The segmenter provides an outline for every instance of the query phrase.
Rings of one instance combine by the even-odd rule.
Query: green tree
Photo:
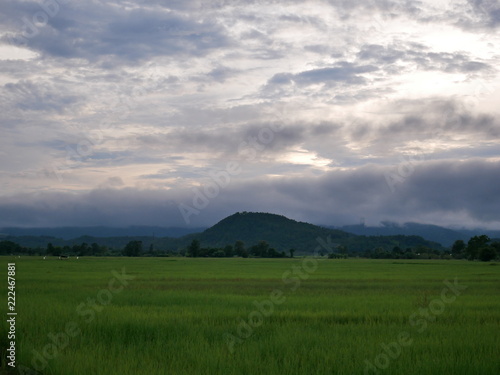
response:
[[[347,258],[348,256],[348,248],[345,246],[342,245],[338,247],[340,253],[342,257],[343,258]]]
[[[89,247],[90,246],[86,243],[84,241],[81,245],[81,251],[82,255],[88,255],[91,250]]]
[[[100,255],[101,251],[102,253],[101,247],[95,242],[91,244],[91,246],[90,255],[97,256],[95,255]]]
[[[196,239],[194,239],[189,246],[187,250],[187,255],[191,257],[198,257],[200,254],[200,241]]]
[[[293,258],[294,257],[295,249],[291,248],[290,250],[289,248],[290,258]]]
[[[475,236],[470,239],[465,250],[465,254],[468,260],[471,260],[478,259],[479,255],[480,249],[484,247],[491,241],[489,237],[485,235],[480,235],[482,236]]]
[[[56,255],[56,250],[52,243],[48,243],[47,246],[46,251],[47,255]]]
[[[498,256],[499,254],[500,256],[500,242],[493,242],[491,245],[495,250]]]
[[[479,259],[486,262],[490,261],[496,258],[497,254],[495,248],[492,246],[483,246],[479,251]]]
[[[224,254],[226,254],[224,250],[222,249],[214,249],[214,250],[211,255],[211,256],[216,257],[222,257],[227,256]]]
[[[452,254],[454,257],[459,258],[461,257],[466,247],[466,245],[464,241],[462,240],[456,240],[452,246],[451,250]]]
[[[257,245],[252,246],[252,255],[259,257],[267,257],[268,255],[269,245],[266,241],[262,240],[260,241],[259,241]]]
[[[234,255],[233,246],[231,245],[226,245],[224,248],[224,253],[225,255],[223,256],[228,257],[232,257]]]
[[[123,255],[131,257],[135,257],[139,256],[142,252],[142,241],[130,241],[125,247],[123,251]]]
[[[242,256],[243,258],[243,254],[246,253],[245,246],[244,247],[244,242],[240,240],[239,240],[235,242],[234,248],[234,252],[235,252],[237,256]],[[248,254],[247,255],[248,257]]]
[[[17,253],[21,251],[21,246],[18,244],[8,240],[6,241],[1,241],[0,244],[0,254],[3,255],[8,255]]]

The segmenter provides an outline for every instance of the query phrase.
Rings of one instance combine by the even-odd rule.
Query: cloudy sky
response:
[[[26,0],[1,0],[0,11],[0,226],[123,225],[208,226],[237,211],[267,211],[318,224],[337,225],[357,223],[378,224],[381,220],[422,222],[448,226],[497,228],[500,224],[500,4],[495,0],[269,0],[132,0],[126,1]]]

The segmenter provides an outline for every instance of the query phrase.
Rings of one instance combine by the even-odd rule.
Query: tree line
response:
[[[142,241],[135,240],[130,241],[121,249],[115,249],[96,243],[88,244],[84,242],[70,246],[55,246],[51,243],[47,244],[46,248],[34,248],[24,247],[10,240],[0,242],[0,255],[50,255],[57,256],[61,255],[84,256],[127,256],[131,257],[144,256],[175,256],[198,257],[242,257],[279,258],[294,257],[295,250],[279,251],[270,246],[268,242],[262,240],[248,247],[241,241],[221,247],[203,247],[198,239],[193,239],[189,246],[177,251],[167,251],[155,249],[153,243],[145,250]],[[487,235],[473,236],[466,244],[463,240],[456,240],[451,248],[444,251],[433,249],[420,245],[413,248],[407,248],[403,249],[396,245],[391,249],[378,247],[362,252],[349,250],[347,246],[337,245],[329,252],[322,250],[319,255],[333,259],[353,257],[362,257],[376,259],[460,259],[487,261],[499,259],[500,255],[500,242],[491,240]]]
[[[452,254],[454,258],[461,259],[488,261],[500,258],[500,241],[493,242],[487,235],[482,235],[480,236],[475,236],[470,239],[467,244],[462,240],[456,240],[451,249]]]

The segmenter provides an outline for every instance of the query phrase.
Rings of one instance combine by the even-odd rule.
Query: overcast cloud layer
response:
[[[373,225],[383,220],[424,222],[442,225],[497,228],[500,224],[500,75],[500,4],[495,0],[421,1],[394,0],[252,1],[90,1],[54,0],[32,1],[2,0],[0,10],[0,226],[122,225],[207,226],[237,211],[268,211],[319,224],[334,225],[356,223],[362,218]]]

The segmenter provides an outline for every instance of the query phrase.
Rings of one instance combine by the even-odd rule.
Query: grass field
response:
[[[16,262],[16,371],[9,370],[3,353],[1,371],[6,374],[30,373],[26,368],[35,369],[40,374],[68,375],[207,374],[406,374],[500,375],[500,264],[459,261],[434,261],[270,259],[110,258],[87,258],[63,260],[28,257],[18,259],[3,257],[1,261],[2,283],[0,287],[4,317],[7,311],[7,262]],[[4,354],[8,347],[7,322],[4,318],[0,342]]]

